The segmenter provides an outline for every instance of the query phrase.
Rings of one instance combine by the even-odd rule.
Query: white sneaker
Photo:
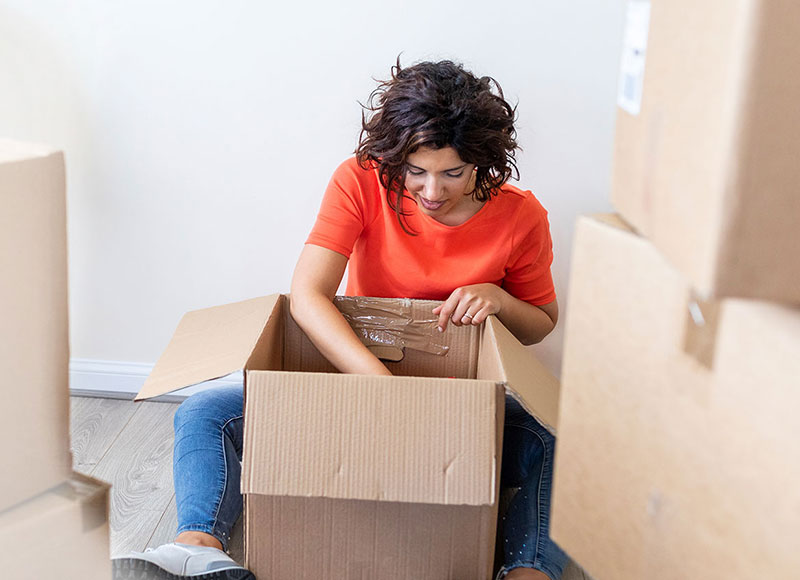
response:
[[[216,548],[190,545],[178,543],[171,543],[141,552],[134,552],[112,560],[113,580],[178,580],[182,579],[201,580],[255,580],[254,575],[238,564],[224,552]]]

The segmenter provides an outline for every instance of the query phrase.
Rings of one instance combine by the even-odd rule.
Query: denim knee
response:
[[[229,415],[237,413],[235,394],[237,387],[233,387],[229,389],[212,389],[195,393],[182,402],[175,413],[173,424],[175,432],[186,425],[201,420],[205,420],[221,427],[228,421]],[[229,402],[233,394],[234,400]]]

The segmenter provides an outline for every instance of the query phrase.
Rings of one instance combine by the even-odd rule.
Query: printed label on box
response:
[[[617,104],[623,109],[633,115],[639,115],[641,107],[650,14],[650,0],[630,0],[628,4],[621,62]]]

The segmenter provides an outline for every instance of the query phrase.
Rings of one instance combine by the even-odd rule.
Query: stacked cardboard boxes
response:
[[[800,525],[800,424],[792,412],[800,403],[800,260],[794,249],[800,244],[800,172],[800,108],[800,47],[794,41],[800,6],[785,0],[690,3],[631,1],[618,116],[612,201],[621,215],[582,218],[577,225],[568,310],[553,503],[553,537],[597,580],[681,578],[794,578],[800,569],[797,531]]]
[[[5,578],[42,578],[56,575],[61,578],[108,579],[110,570],[107,513],[108,485],[72,473],[69,432],[68,339],[65,182],[63,154],[47,147],[0,139],[0,339],[0,405],[5,413],[0,428],[3,443],[2,463],[4,476],[0,480],[0,560]]]
[[[434,580],[491,578],[494,555],[505,393],[510,392],[546,425],[555,425],[559,384],[494,317],[480,327],[452,327],[442,336],[430,311],[437,303],[411,300],[338,298],[335,302],[368,346],[381,354],[394,376],[388,377],[338,374],[290,317],[287,296],[275,295],[186,314],[138,397],[143,399],[242,369],[245,373],[245,429],[242,488],[245,499],[245,564],[258,577],[275,579],[360,578]]]

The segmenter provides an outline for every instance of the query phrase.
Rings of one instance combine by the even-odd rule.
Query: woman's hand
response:
[[[512,333],[522,344],[529,345],[539,342],[554,329],[558,316],[558,306],[556,301],[538,306],[519,300],[494,284],[486,283],[461,287],[452,292],[444,303],[433,310],[433,314],[438,316],[438,327],[443,333],[449,321],[458,326],[470,324],[478,325],[484,322],[489,315],[495,315]]]
[[[433,310],[433,314],[439,317],[438,324],[439,330],[443,332],[446,328],[449,320],[456,326],[469,325],[478,325],[484,322],[489,315],[496,314],[501,310],[502,293],[506,293],[499,287],[490,283],[485,283],[460,287],[453,291],[444,303]]]

